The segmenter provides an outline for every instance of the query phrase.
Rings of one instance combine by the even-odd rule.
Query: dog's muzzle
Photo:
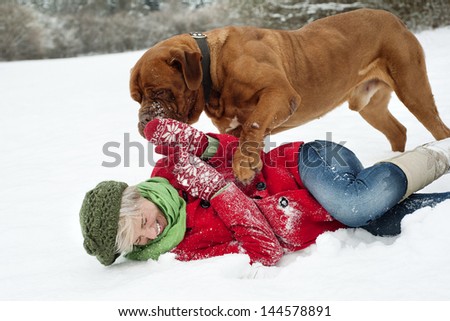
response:
[[[140,134],[144,137],[144,130],[147,123],[156,118],[170,118],[170,117],[165,111],[165,107],[164,109],[160,102],[155,101],[148,107],[141,107],[140,111],[139,112],[139,118],[138,129]]]

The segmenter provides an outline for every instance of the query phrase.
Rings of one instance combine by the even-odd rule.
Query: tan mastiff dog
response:
[[[422,124],[439,140],[450,136],[450,130],[442,121],[436,108],[427,75],[423,50],[417,39],[397,17],[385,11],[362,9],[317,20],[296,31],[269,30],[250,27],[228,27],[216,29],[201,35],[178,35],[156,44],[141,57],[131,72],[130,87],[132,98],[140,103],[138,127],[141,135],[147,122],[156,117],[167,117],[191,124],[197,121],[204,110],[221,133],[227,133],[240,137],[240,147],[234,155],[233,168],[238,179],[243,182],[249,182],[262,165],[259,156],[265,136],[295,127],[322,116],[348,100],[350,110],[358,111],[366,121],[385,135],[390,143],[393,151],[403,151],[406,143],[406,129],[387,109],[392,90]]]

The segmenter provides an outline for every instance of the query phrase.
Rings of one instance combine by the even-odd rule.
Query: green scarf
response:
[[[165,178],[155,177],[137,185],[137,188],[142,196],[157,205],[166,217],[168,224],[164,230],[158,237],[147,244],[142,246],[134,246],[134,250],[127,254],[126,257],[133,260],[146,260],[150,259],[157,260],[160,255],[175,248],[181,241],[184,237],[186,226],[186,202],[179,196],[177,191]]]

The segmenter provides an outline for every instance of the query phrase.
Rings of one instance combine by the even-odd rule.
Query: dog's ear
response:
[[[130,92],[132,99],[139,103],[141,103],[142,99],[142,96],[138,83],[140,75],[138,71],[134,66],[130,71],[130,77],[129,86]]]
[[[172,66],[178,68],[182,73],[187,86],[191,90],[199,90],[202,80],[201,55],[199,52],[191,51],[186,51],[179,48],[174,48],[170,50],[171,57],[168,62]]]

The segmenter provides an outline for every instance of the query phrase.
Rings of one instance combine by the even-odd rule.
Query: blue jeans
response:
[[[305,186],[321,205],[337,220],[350,227],[364,227],[372,233],[378,235],[394,235],[400,233],[400,222],[403,217],[424,206],[433,206],[442,201],[450,198],[450,193],[420,194],[414,194],[399,204],[405,193],[407,186],[407,178],[401,169],[392,163],[384,162],[364,169],[361,163],[352,151],[341,145],[326,141],[315,141],[303,145],[300,150],[299,167],[299,174]]]

